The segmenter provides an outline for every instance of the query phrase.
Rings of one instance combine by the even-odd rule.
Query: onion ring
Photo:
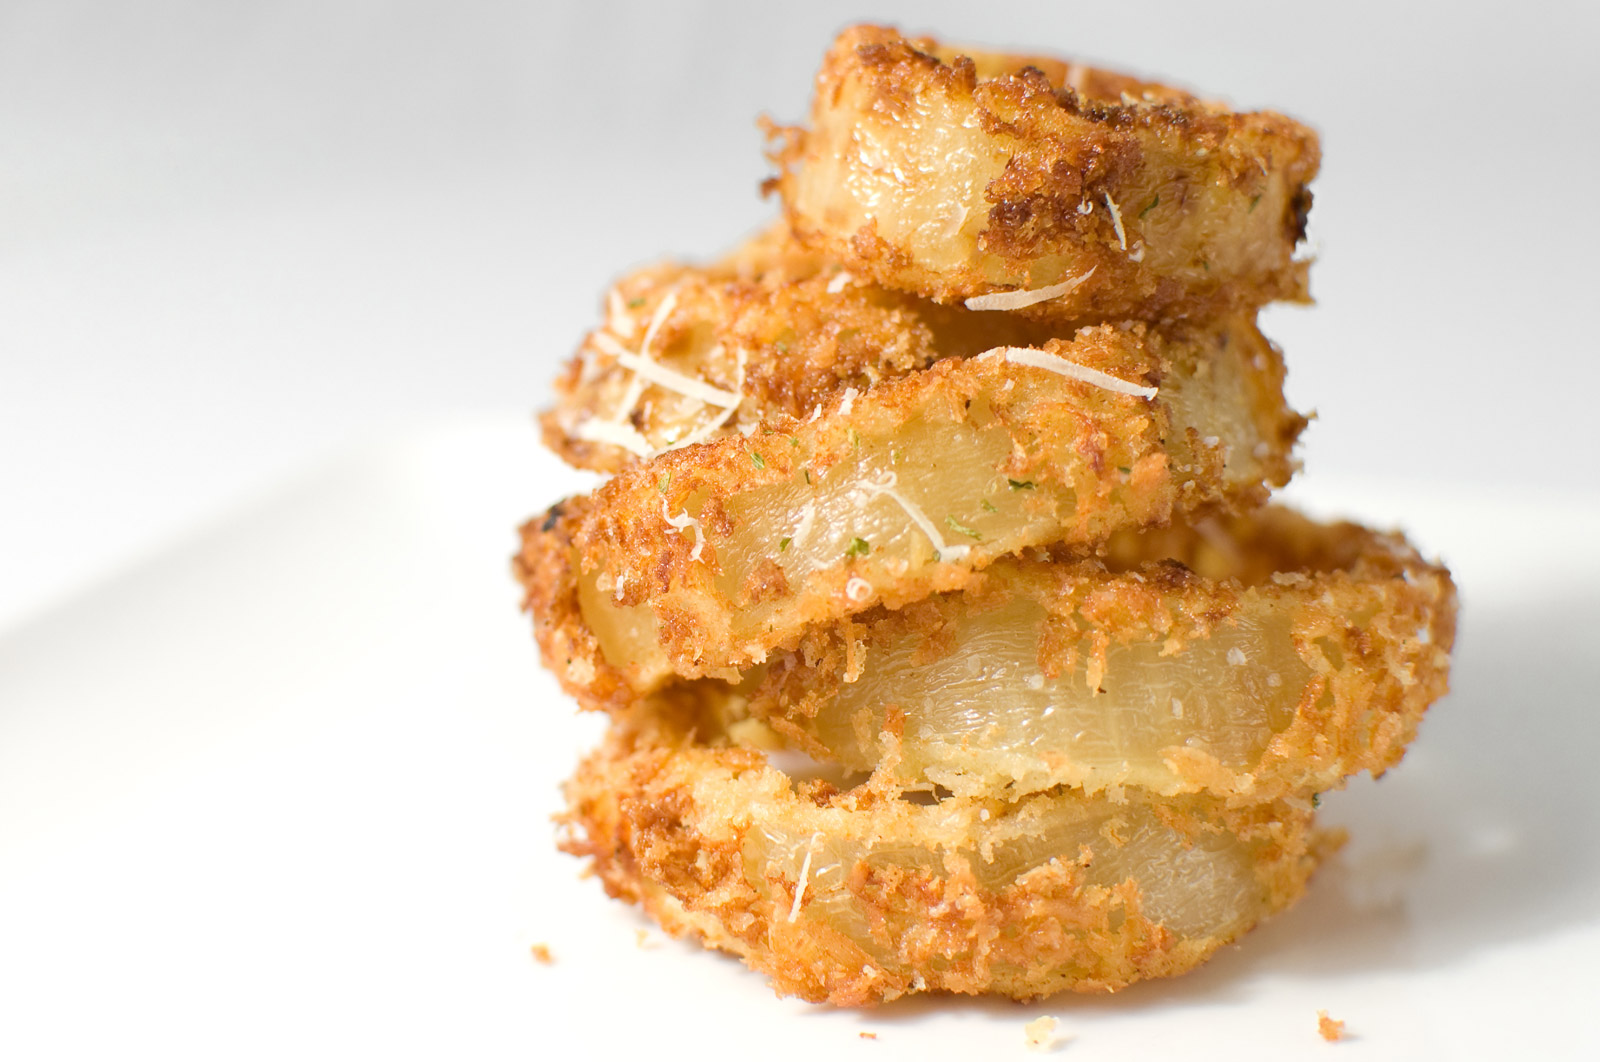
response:
[[[840,34],[818,75],[810,130],[772,128],[777,188],[797,239],[879,283],[939,300],[1081,322],[1205,315],[1280,299],[1307,301],[1306,263],[1293,260],[1311,199],[1307,186],[1320,166],[1320,147],[1313,131],[1275,112],[1235,113],[1181,91],[1073,64],[1030,57],[957,52],[928,40],[908,41],[892,29],[859,25]]]
[[[825,783],[794,785],[755,751],[690,743],[685,725],[660,712],[641,721],[646,733],[620,726],[568,784],[563,850],[589,859],[612,896],[639,903],[668,931],[732,952],[769,977],[779,993],[846,1006],[871,1005],[914,991],[996,992],[1027,1000],[1064,990],[1107,992],[1141,979],[1181,974],[1299,896],[1315,864],[1309,804],[1284,802],[1230,809],[1206,797],[1155,801],[1134,793],[1125,804],[1066,790],[1037,794],[1010,805],[991,799],[953,799],[922,805],[869,785],[838,793]]]
[[[1455,591],[1446,570],[1427,563],[1397,535],[1381,535],[1352,524],[1319,525],[1283,508],[1269,508],[1204,532],[1177,528],[1115,542],[1110,561],[1005,559],[991,566],[963,593],[937,595],[895,611],[878,608],[840,624],[818,626],[746,687],[722,694],[812,756],[858,771],[877,770],[901,786],[936,784],[959,795],[1018,794],[1069,784],[1094,792],[1126,785],[1165,795],[1203,791],[1241,803],[1331,789],[1359,770],[1380,774],[1400,760],[1427,707],[1445,693],[1455,624]]]
[[[965,585],[975,570],[1004,555],[1051,543],[1092,550],[1119,529],[1154,526],[1209,507],[1251,507],[1293,470],[1289,451],[1304,421],[1282,403],[1282,361],[1247,318],[1159,331],[1136,325],[1083,329],[1072,342],[948,361],[880,386],[792,431],[730,438],[668,453],[619,474],[587,498],[571,499],[525,525],[517,568],[545,659],[570,691],[589,704],[620,704],[679,675],[729,677],[797,639],[806,626],[883,604],[890,608]]]
[[[658,266],[625,277],[607,294],[605,324],[588,335],[556,384],[558,404],[540,418],[546,444],[571,465],[612,473],[655,453],[763,426],[783,430],[852,389],[860,392],[948,357],[967,357],[995,347],[1037,347],[1052,338],[1071,338],[1073,328],[945,306],[868,283],[834,266],[821,267],[809,254],[768,234],[737,251],[734,258],[706,268]]]

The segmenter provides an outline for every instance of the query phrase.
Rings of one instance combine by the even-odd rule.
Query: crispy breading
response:
[[[747,711],[812,756],[857,771],[883,770],[896,784],[943,787],[959,795],[1030,792],[1067,784],[1093,791],[1127,785],[1162,794],[1205,792],[1240,803],[1333,789],[1359,770],[1380,774],[1400,760],[1427,707],[1444,694],[1455,627],[1455,592],[1447,571],[1425,561],[1398,535],[1382,535],[1351,524],[1320,525],[1280,507],[1230,521],[1119,540],[1111,563],[1075,558],[1007,558],[992,565],[962,593],[940,594],[897,610],[880,608],[807,631],[797,646],[737,687],[707,685],[705,695],[727,698],[729,715]],[[1172,557],[1194,559],[1204,549],[1211,574],[1199,574]]]
[[[564,850],[588,859],[612,896],[639,903],[669,931],[736,954],[770,978],[777,992],[840,1005],[870,1005],[915,991],[996,992],[1027,1000],[1063,990],[1107,992],[1141,979],[1181,974],[1299,896],[1313,867],[1309,807],[1284,802],[1229,809],[1206,797],[1153,801],[1134,793],[1124,804],[1061,789],[1007,804],[997,799],[949,799],[928,805],[868,784],[841,793],[821,782],[796,787],[758,753],[719,746],[720,736],[690,712],[654,711],[627,716],[569,783]]]
[[[656,266],[621,279],[607,295],[605,323],[588,335],[556,384],[557,405],[540,417],[546,444],[573,466],[613,473],[651,453],[762,426],[784,431],[824,404],[835,404],[847,389],[862,391],[951,357],[968,357],[995,347],[1038,346],[1053,338],[1070,338],[1074,329],[1010,315],[968,311],[878,287],[835,266],[820,267],[807,253],[769,233],[734,253],[742,271],[724,262],[705,268]],[[732,409],[667,378],[651,381],[623,362],[642,356],[672,373],[737,397]],[[635,448],[608,441],[622,437]]]
[[[573,498],[523,527],[523,551],[516,563],[546,662],[573,693],[588,703],[620,703],[677,675],[727,677],[793,643],[806,627],[883,604],[891,608],[966,585],[975,571],[1002,556],[1051,543],[1092,550],[1121,528],[1156,526],[1184,513],[1257,504],[1292,472],[1291,445],[1305,421],[1282,402],[1282,360],[1245,317],[1160,331],[1137,325],[1085,328],[1070,342],[949,361],[846,398],[812,423],[675,450],[618,474],[588,498]]]
[[[948,302],[1068,284],[1071,290],[1020,308],[1021,313],[1080,322],[1212,315],[1223,309],[1307,298],[1306,263],[1293,260],[1312,198],[1307,187],[1321,164],[1315,133],[1278,113],[1236,113],[1176,89],[1060,61],[957,50],[880,27],[856,26],[841,33],[818,74],[810,129],[772,129],[779,175],[768,184],[779,191],[798,240],[882,284]]]

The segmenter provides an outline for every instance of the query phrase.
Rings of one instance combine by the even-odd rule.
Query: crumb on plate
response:
[[[535,943],[530,949],[532,957],[538,962],[544,965],[552,965],[554,962],[554,958],[547,944],[541,943]]]
[[[1345,1038],[1344,1029],[1345,1025],[1344,1021],[1330,1018],[1327,1010],[1319,1010],[1317,1014],[1318,1020],[1318,1032],[1323,1039],[1328,1042],[1336,1042]]]
[[[1042,1016],[1024,1025],[1025,1044],[1030,1048],[1038,1050],[1046,1050],[1054,1045],[1057,1020],[1050,1016]]]

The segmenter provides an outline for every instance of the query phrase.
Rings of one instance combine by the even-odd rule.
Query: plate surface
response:
[[[1103,998],[1064,997],[1026,1006],[993,1000],[914,999],[868,1012],[833,1012],[778,998],[736,962],[665,937],[552,849],[559,783],[601,727],[578,715],[540,668],[507,570],[517,521],[588,481],[535,450],[534,432],[522,422],[445,429],[346,458],[0,640],[0,1057],[117,1057],[157,1049],[165,1059],[323,1057],[779,1057],[1023,1058],[1023,1024],[1045,1013],[1057,1017],[1063,1057],[1279,1059],[1317,1052],[1316,1010],[1348,1022],[1341,1058],[1575,1057],[1600,1047],[1600,1026],[1590,1013],[1600,939],[1600,795],[1590,763],[1599,744],[1600,502],[1452,495],[1437,488],[1295,488],[1303,505],[1403,523],[1454,567],[1464,594],[1454,693],[1433,711],[1408,761],[1377,784],[1363,778],[1323,801],[1328,821],[1349,826],[1353,839],[1299,906],[1191,976]],[[555,962],[535,962],[533,945],[547,944]]]

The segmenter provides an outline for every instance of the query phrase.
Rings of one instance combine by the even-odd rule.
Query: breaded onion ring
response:
[[[769,977],[778,992],[846,1006],[872,1005],[913,991],[992,992],[1027,999],[1062,991],[1108,992],[1140,979],[1181,974],[1299,896],[1314,865],[1306,803],[1260,804],[1234,810],[1206,797],[1155,801],[1134,793],[1125,804],[1064,790],[1034,795],[1011,805],[990,799],[953,799],[923,805],[866,785],[841,793],[820,782],[799,787],[754,751],[695,745],[658,715],[645,723],[655,734],[616,733],[568,782],[565,851],[589,858],[611,895],[641,904],[666,930],[736,954]]]
[[[1205,507],[1254,506],[1291,474],[1290,449],[1304,421],[1283,405],[1281,360],[1247,318],[1161,331],[1138,325],[1084,329],[1072,341],[945,362],[842,400],[824,416],[786,432],[736,437],[668,453],[618,474],[588,498],[571,499],[524,526],[517,567],[545,660],[572,693],[589,704],[619,704],[678,675],[730,677],[797,639],[805,627],[884,604],[890,608],[965,585],[975,571],[1004,555],[1052,543],[1092,549],[1119,529],[1153,526]]]
[[[880,283],[947,302],[1080,321],[1205,315],[1280,299],[1306,299],[1306,263],[1292,260],[1311,201],[1307,187],[1321,164],[1316,135],[1275,112],[1237,113],[1176,90],[1072,64],[1021,56],[958,53],[928,40],[907,41],[892,29],[863,26],[846,30],[835,42],[818,77],[810,130],[776,130],[777,187],[798,240]]]
[[[769,235],[735,253],[758,270],[735,271],[726,261],[708,268],[654,267],[624,278],[608,293],[605,323],[587,336],[556,385],[558,404],[541,417],[545,443],[571,465],[612,473],[656,453],[762,426],[784,430],[854,388],[858,392],[950,357],[967,357],[995,347],[1039,346],[1052,338],[1071,338],[1072,328],[946,306],[870,284],[836,267],[821,268],[791,242],[787,250]]]
[[[1278,507],[1209,527],[1125,537],[1111,549],[1111,561],[1007,559],[992,565],[962,593],[937,595],[895,611],[877,608],[846,623],[818,627],[771,664],[755,688],[728,696],[810,755],[859,771],[878,770],[900,785],[937,784],[961,795],[1031,792],[1057,786],[1138,786],[1159,794],[1205,792],[1243,802],[1330,789],[1362,769],[1378,774],[1399,762],[1427,707],[1445,693],[1455,622],[1455,591],[1444,568],[1426,563],[1399,535],[1381,535],[1352,524],[1321,525]]]

